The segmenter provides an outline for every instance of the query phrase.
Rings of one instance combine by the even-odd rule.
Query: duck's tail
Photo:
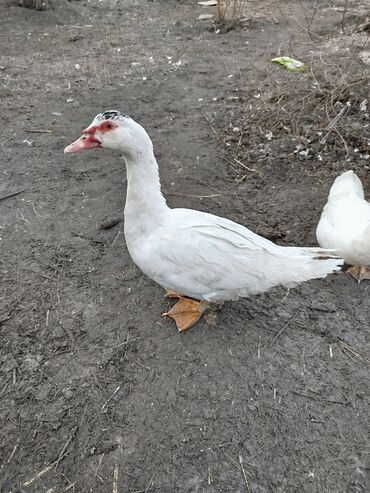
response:
[[[319,247],[285,247],[290,259],[290,272],[291,276],[288,282],[283,284],[288,287],[293,286],[302,282],[312,279],[325,277],[329,274],[341,270],[345,260],[337,256],[335,251],[323,249]]]

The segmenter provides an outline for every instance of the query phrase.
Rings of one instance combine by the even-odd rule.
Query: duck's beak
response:
[[[69,145],[63,150],[65,154],[81,152],[89,149],[102,147],[100,141],[95,138],[94,135],[90,134],[84,133],[81,137]]]

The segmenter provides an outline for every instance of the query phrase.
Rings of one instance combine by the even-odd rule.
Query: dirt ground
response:
[[[203,209],[235,220],[282,245],[315,245],[315,229],[332,180],[343,170],[354,169],[362,179],[370,197],[369,83],[368,2],[327,1],[245,2],[242,25],[217,27],[196,17],[213,10],[188,0],[127,0],[55,1],[47,12],[32,12],[10,0],[0,3],[1,180],[0,185],[0,295],[1,365],[0,420],[0,492],[104,492],[122,493],[353,492],[370,491],[369,357],[370,283],[357,284],[343,272],[289,291],[279,288],[257,297],[223,305],[212,325],[204,319],[188,332],[177,334],[173,321],[160,316],[171,304],[156,285],[136,268],[126,251],[122,222],[107,228],[106,221],[122,217],[125,198],[125,166],[119,155],[104,150],[66,158],[62,151],[101,110],[119,109],[141,122],[153,139],[165,193],[170,205]],[[289,73],[270,63],[271,57],[290,54],[310,64],[306,73]]]

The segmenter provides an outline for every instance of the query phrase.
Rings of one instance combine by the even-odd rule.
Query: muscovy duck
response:
[[[323,209],[321,217],[316,230],[316,235],[319,245],[324,248],[335,249],[339,256],[344,258],[345,262],[351,265],[347,270],[359,283],[364,279],[370,279],[370,230],[370,204],[365,200],[363,187],[361,181],[351,169],[337,177],[331,187],[327,202]]]
[[[315,278],[322,278],[339,269],[344,261],[331,252],[316,248],[285,247],[277,245],[230,220],[200,211],[182,208],[169,208],[161,192],[159,173],[152,142],[145,129],[129,117],[114,110],[98,114],[77,140],[65,148],[65,153],[75,153],[94,148],[107,148],[121,151],[127,166],[127,189],[124,230],[128,250],[134,262],[146,275],[167,290],[167,296],[177,298],[177,302],[166,314],[175,320],[179,331],[188,330],[202,315],[209,303],[227,300],[233,300],[263,292],[277,285],[292,287],[304,281]]]

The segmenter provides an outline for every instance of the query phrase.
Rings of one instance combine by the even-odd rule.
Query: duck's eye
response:
[[[113,127],[113,125],[112,124],[108,122],[107,124],[106,122],[106,128],[108,129],[112,129]]]

